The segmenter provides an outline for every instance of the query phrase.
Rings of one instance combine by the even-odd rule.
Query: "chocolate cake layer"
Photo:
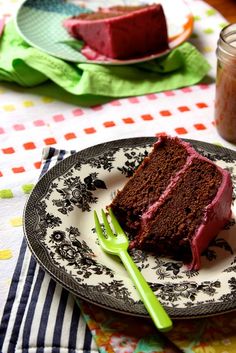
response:
[[[200,225],[204,217],[205,208],[208,206],[216,195],[222,181],[222,176],[219,171],[213,164],[209,164],[207,161],[195,158],[185,171],[183,175],[168,194],[164,201],[153,213],[152,218],[148,221],[143,223],[142,229],[138,235],[132,246],[133,247],[151,250],[161,255],[174,255],[174,257],[188,262],[192,258],[191,247],[191,242],[196,230]]]
[[[135,174],[135,176],[130,179],[122,191],[118,193],[111,206],[119,221],[123,228],[128,231],[132,235],[134,232],[136,235],[140,228],[141,215],[147,211],[148,207],[158,200],[170,182],[171,178],[180,170],[186,162],[188,155],[188,153],[182,145],[176,145],[175,140],[160,140],[158,144],[155,145],[153,151],[144,161]],[[171,159],[172,163],[169,162]]]

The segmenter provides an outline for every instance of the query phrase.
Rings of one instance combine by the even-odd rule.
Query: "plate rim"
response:
[[[31,253],[41,267],[58,283],[80,299],[99,306],[109,310],[124,314],[140,317],[149,318],[149,315],[141,301],[131,308],[133,310],[123,310],[113,305],[114,298],[108,294],[106,300],[111,301],[108,299],[112,298],[112,305],[107,304],[105,305],[97,300],[89,298],[78,292],[75,286],[67,285],[64,280],[55,274],[58,270],[55,265],[51,265],[49,270],[42,259],[35,250],[35,243],[33,247],[27,233],[27,224],[26,220],[28,213],[32,211],[31,205],[35,198],[38,199],[37,192],[41,184],[46,182],[51,181],[64,173],[67,170],[71,168],[75,162],[100,155],[112,147],[112,149],[125,147],[141,147],[148,144],[152,144],[157,141],[157,137],[150,136],[148,137],[135,137],[122,139],[111,140],[104,143],[100,143],[81,150],[67,157],[52,167],[43,175],[38,179],[25,204],[23,212],[23,224],[24,238],[26,241]],[[205,308],[209,306],[213,307],[214,311],[211,310],[207,312],[196,307],[194,312],[193,307],[185,308],[165,307],[170,316],[174,319],[187,319],[207,317],[229,312],[236,310],[236,298],[228,303],[202,303],[201,306]],[[220,151],[224,151],[232,155],[236,160],[236,151],[223,146],[220,146],[207,142],[190,139],[181,139],[204,149],[212,147]],[[142,312],[134,311],[141,306],[142,308]],[[59,169],[60,173],[55,176],[54,171]],[[70,276],[67,272],[65,276]],[[46,252],[43,248],[43,253],[47,253]],[[53,272],[51,269],[53,266]],[[45,196],[46,192],[43,193]]]

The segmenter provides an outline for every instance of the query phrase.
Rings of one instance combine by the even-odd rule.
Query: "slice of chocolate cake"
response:
[[[154,145],[151,153],[145,159],[121,191],[119,191],[110,206],[124,229],[128,232],[133,239],[130,244],[130,248],[138,248],[153,251],[157,254],[171,256],[188,264],[190,269],[196,270],[200,268],[200,256],[230,217],[231,213],[232,191],[232,181],[229,173],[195,151],[191,145],[177,138],[161,137]]]
[[[163,9],[160,3],[148,6],[117,6],[105,9],[101,8],[97,12],[84,14],[67,19],[63,22],[64,26],[73,37],[83,40],[89,47],[110,58],[121,59],[129,59],[154,53],[168,49],[168,44],[167,25]]]

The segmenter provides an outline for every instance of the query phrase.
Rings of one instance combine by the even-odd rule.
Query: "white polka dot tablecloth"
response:
[[[190,41],[205,55],[212,67],[210,74],[205,83],[198,84],[187,88],[136,97],[115,100],[109,103],[89,108],[81,107],[57,100],[49,96],[39,96],[34,89],[25,89],[14,84],[0,82],[0,213],[0,313],[2,312],[19,251],[23,235],[22,224],[23,209],[27,198],[39,175],[43,147],[51,146],[68,150],[79,150],[103,142],[123,138],[145,136],[157,136],[162,133],[187,138],[221,144],[233,149],[236,147],[219,138],[214,125],[214,100],[216,60],[215,52],[217,40],[221,29],[226,23],[225,19],[217,12],[201,0],[188,0],[188,4],[193,12],[195,21],[194,28]],[[16,0],[0,1],[0,18],[7,18],[15,13],[16,9],[20,2]]]

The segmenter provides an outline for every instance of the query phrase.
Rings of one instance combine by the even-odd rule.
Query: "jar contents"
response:
[[[221,32],[217,47],[217,74],[216,83],[215,106],[215,122],[218,133],[226,140],[233,143],[236,143],[236,24],[232,24],[225,27]]]
[[[230,142],[236,142],[236,59],[230,63],[225,64],[218,62],[217,69],[216,93],[215,100],[215,119],[216,127],[220,135],[226,140]]]

